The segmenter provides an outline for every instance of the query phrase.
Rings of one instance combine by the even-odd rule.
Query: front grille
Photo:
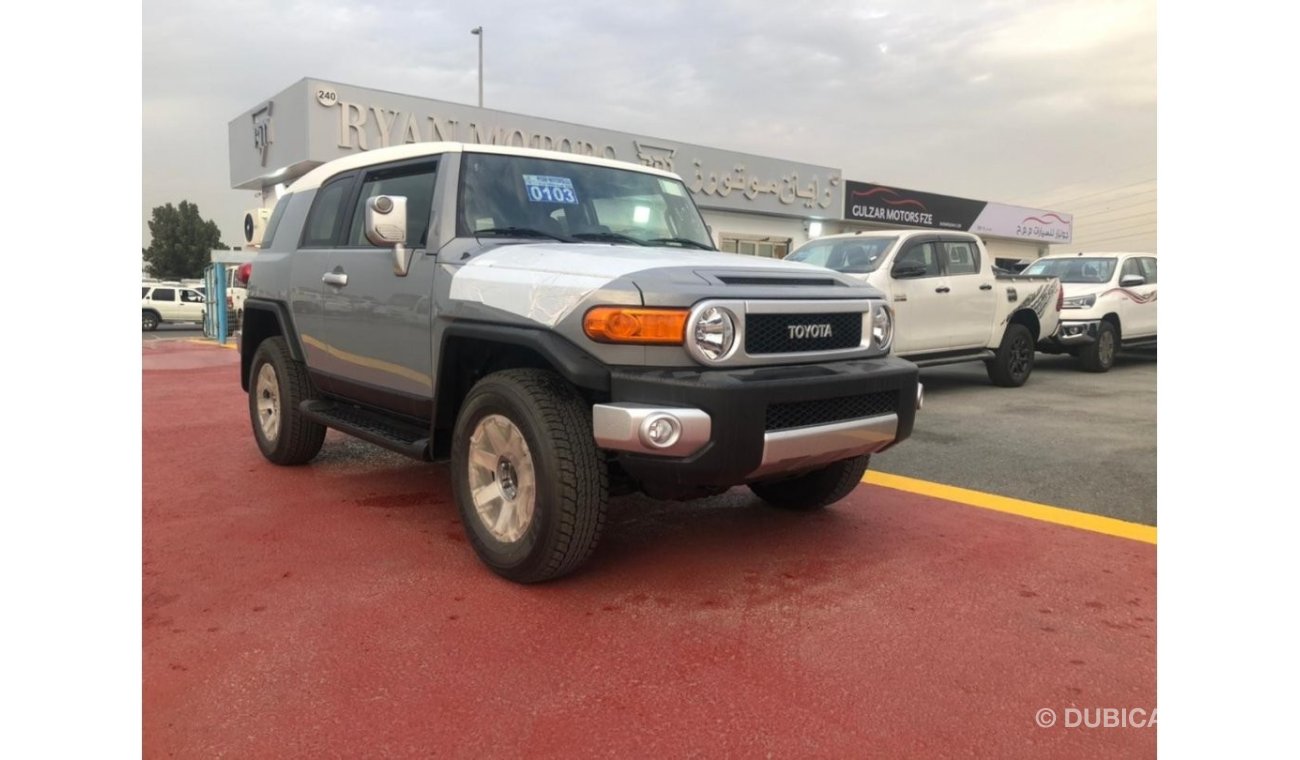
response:
[[[745,351],[751,355],[808,352],[852,348],[861,344],[863,314],[855,312],[839,313],[784,314],[749,314],[746,318]]]
[[[808,401],[774,404],[767,406],[765,430],[771,431],[850,420],[897,412],[898,390],[891,390],[873,393]]]

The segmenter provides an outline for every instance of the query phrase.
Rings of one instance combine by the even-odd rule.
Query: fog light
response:
[[[681,422],[672,415],[664,414],[656,414],[648,417],[644,420],[640,428],[640,436],[642,443],[650,447],[663,449],[673,446],[681,436]]]

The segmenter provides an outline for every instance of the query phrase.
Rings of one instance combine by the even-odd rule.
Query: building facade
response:
[[[779,258],[812,237],[857,229],[928,227],[967,230],[980,234],[996,258],[1020,260],[1043,256],[1049,244],[1070,242],[1071,215],[845,180],[840,169],[738,152],[315,79],[303,79],[246,111],[228,124],[231,188],[258,191],[259,199],[245,216],[245,236],[251,241],[283,188],[323,162],[369,149],[423,141],[448,141],[539,148],[639,163],[674,172],[684,179],[721,249],[738,253]]]

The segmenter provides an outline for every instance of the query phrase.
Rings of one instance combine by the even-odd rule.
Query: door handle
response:
[[[946,293],[950,292],[950,288],[945,286],[946,287],[939,287],[935,289],[935,293]]]
[[[994,287],[990,284],[985,283],[979,286],[979,290],[986,291],[990,290]]]
[[[348,277],[345,273],[337,272],[330,272],[323,275],[322,280],[323,283],[340,287],[346,286],[348,283]]]

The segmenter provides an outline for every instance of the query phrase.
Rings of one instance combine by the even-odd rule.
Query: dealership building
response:
[[[822,235],[865,229],[922,228],[969,231],[981,235],[995,259],[1018,261],[1043,256],[1051,245],[1071,242],[1073,216],[1069,214],[905,189],[845,178],[841,169],[751,154],[314,79],[304,79],[252,107],[229,123],[229,156],[232,188],[258,192],[244,220],[246,242],[255,245],[275,200],[287,185],[322,163],[369,149],[423,141],[449,141],[547,149],[638,163],[678,173],[692,193],[721,250],[779,258],[807,240]]]

